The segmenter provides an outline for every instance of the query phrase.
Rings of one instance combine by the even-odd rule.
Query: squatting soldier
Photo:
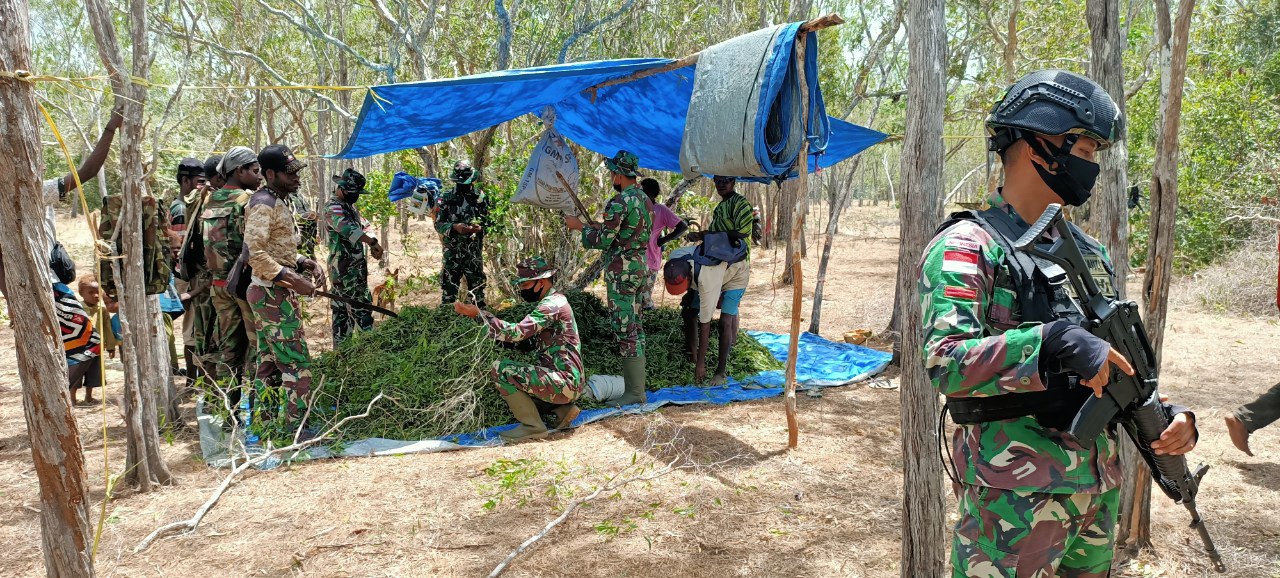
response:
[[[606,165],[612,174],[612,185],[616,193],[606,204],[602,223],[582,222],[576,217],[566,216],[565,222],[570,229],[582,231],[582,243],[585,248],[604,251],[609,262],[604,274],[612,328],[619,341],[619,351],[622,358],[625,395],[610,403],[620,405],[646,402],[644,340],[640,294],[649,271],[646,259],[646,253],[652,227],[652,210],[650,198],[637,187],[638,157],[621,149],[613,158],[606,160]]]
[[[360,172],[347,167],[342,175],[332,177],[336,185],[333,199],[328,205],[325,224],[329,229],[328,240],[329,256],[328,260],[329,276],[333,281],[333,293],[369,304],[373,300],[368,285],[367,260],[365,250],[366,244],[374,259],[381,259],[384,251],[377,238],[367,234],[367,224],[361,217],[355,205],[365,190],[366,179]],[[350,334],[354,324],[362,330],[370,330],[373,325],[372,313],[366,309],[354,308],[333,299],[331,306],[333,341],[335,346]]]
[[[211,298],[217,324],[210,356],[213,365],[205,367],[215,379],[233,378],[238,380],[245,376],[246,364],[255,361],[249,337],[253,335],[251,311],[247,302],[236,297],[228,285],[227,278],[243,248],[245,206],[248,200],[248,191],[256,190],[260,181],[260,168],[257,157],[249,147],[237,146],[228,151],[220,161],[217,171],[224,180],[222,187],[209,193],[200,214],[200,221],[205,259],[211,278]]]
[[[197,275],[189,279],[175,279],[175,286],[186,311],[182,318],[183,345],[186,375],[192,384],[201,376],[199,357],[196,348],[196,325],[207,326],[207,321],[198,318],[211,312],[211,307],[200,307],[209,303],[210,278],[206,275]],[[199,204],[207,183],[204,164],[193,158],[186,158],[180,161],[177,171],[179,190],[170,205],[170,230],[173,235],[172,245],[176,259],[187,235],[189,209]]]
[[[534,257],[517,264],[515,283],[523,300],[537,304],[531,313],[517,323],[506,322],[474,305],[455,303],[454,310],[469,317],[478,317],[487,327],[489,337],[527,351],[538,350],[537,364],[533,365],[506,359],[496,361],[490,374],[498,390],[521,425],[499,435],[510,441],[546,438],[548,430],[541,417],[541,409],[547,409],[556,415],[556,429],[568,429],[581,411],[574,403],[581,393],[584,383],[584,373],[580,349],[581,343],[573,312],[566,297],[554,289],[555,271],[543,258]]]
[[[434,227],[443,237],[443,268],[441,276],[442,303],[447,304],[456,301],[461,279],[466,279],[469,292],[478,308],[485,308],[485,295],[486,277],[483,270],[483,241],[486,228],[490,226],[489,214],[490,205],[484,194],[476,189],[473,182],[476,177],[474,169],[465,161],[456,161],[451,177],[455,184],[455,188],[444,193],[439,202],[439,210]]]
[[[301,182],[298,172],[306,166],[285,145],[270,145],[262,150],[258,157],[265,174],[266,184],[252,195],[246,211],[245,243],[248,248],[252,277],[247,294],[257,331],[258,363],[253,387],[260,397],[269,390],[280,393],[285,402],[287,419],[296,427],[311,383],[310,358],[303,330],[298,294],[309,296],[325,281],[323,269],[314,261],[298,253],[300,237],[288,196],[296,193]],[[308,271],[317,278],[315,285],[298,271]],[[266,409],[268,416],[274,411]]]
[[[1078,440],[1065,431],[1083,401],[1108,384],[1113,366],[1132,375],[1129,362],[1106,342],[1079,326],[1083,320],[1066,285],[1051,286],[1011,250],[1014,243],[1052,202],[1080,206],[1089,198],[1099,171],[1095,153],[1111,145],[1122,119],[1115,102],[1098,84],[1065,70],[1031,72],[1008,89],[987,120],[990,149],[1000,154],[1005,170],[1005,186],[992,198],[990,210],[957,214],[928,245],[922,260],[920,277],[925,367],[934,386],[948,398],[947,406],[958,426],[952,441],[952,460],[958,481],[959,514],[951,558],[954,576],[1107,576],[1111,564],[1121,478],[1114,426],[1092,440]],[[1194,447],[1197,437],[1194,415],[1182,408],[1167,407],[1172,424],[1152,446],[1157,454],[1184,454]],[[1072,228],[1100,287],[1116,287],[1106,252],[1098,242]]]

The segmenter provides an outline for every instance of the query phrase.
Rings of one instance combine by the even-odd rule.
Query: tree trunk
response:
[[[820,336],[820,329],[826,274],[831,254],[834,236],[838,235],[838,226],[841,215],[851,200],[852,195],[850,185],[860,163],[861,156],[855,158],[848,164],[848,176],[843,187],[833,184],[837,188],[828,196],[829,202],[829,215],[815,284],[810,324],[808,332]]]
[[[160,454],[155,394],[170,377],[169,360],[157,296],[146,296],[142,258],[143,246],[142,216],[146,191],[141,149],[144,107],[148,91],[144,86],[129,81],[128,75],[144,79],[148,77],[150,62],[146,29],[146,0],[130,0],[128,21],[131,30],[132,72],[126,72],[114,26],[112,10],[104,0],[86,0],[86,8],[99,53],[110,76],[116,103],[124,118],[120,146],[122,202],[118,238],[123,260],[112,260],[118,280],[122,337],[121,356],[125,368],[124,405],[126,419],[127,451],[124,480],[136,485],[141,492],[151,491],[153,484],[168,485],[174,480]]]
[[[1119,295],[1123,298],[1129,265],[1128,261],[1127,176],[1128,156],[1126,127],[1122,125],[1112,147],[1099,154],[1101,171],[1093,197],[1085,206],[1089,212],[1085,228],[1109,250],[1115,270]],[[1087,0],[1088,23],[1091,30],[1091,45],[1090,76],[1111,95],[1123,113],[1125,109],[1123,59],[1126,42],[1119,20],[1120,0]]]
[[[50,287],[43,272],[49,266],[42,203],[28,201],[40,198],[42,167],[40,161],[40,133],[35,121],[41,117],[36,105],[34,84],[0,77],[0,112],[6,129],[0,136],[0,173],[9,177],[12,193],[0,199],[0,254],[5,256],[0,267],[12,329],[20,338],[14,340],[25,416],[40,493],[41,542],[47,577],[93,577],[88,503],[89,499],[83,452],[67,389],[67,366]],[[0,0],[0,70],[32,70],[28,22],[29,9],[26,0]]]
[[[938,196],[943,186],[943,118],[945,103],[946,42],[945,13],[943,0],[917,0],[909,3],[909,60],[906,123],[901,165],[900,246],[895,301],[901,327],[899,363],[901,368],[901,425],[904,471],[901,577],[943,576],[945,550],[942,471],[937,455],[939,441],[935,421],[940,408],[937,395],[926,374],[921,358],[922,336],[917,326],[922,317],[918,286],[918,261],[941,217]]]
[[[1189,31],[1195,0],[1180,0],[1176,20],[1171,22],[1171,8],[1168,0],[1158,0],[1156,12],[1157,32],[1161,48],[1161,88],[1160,111],[1150,199],[1151,209],[1147,270],[1144,278],[1145,324],[1158,363],[1161,358],[1175,243],[1175,224],[1177,208],[1177,183],[1179,150],[1178,135],[1187,62]],[[1121,504],[1124,520],[1119,533],[1126,538],[1122,545],[1130,550],[1150,546],[1150,472],[1145,468],[1139,468],[1139,474],[1132,478],[1131,501]]]

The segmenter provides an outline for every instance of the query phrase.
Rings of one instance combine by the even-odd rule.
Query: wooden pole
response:
[[[663,66],[639,71],[623,77],[603,82],[588,88],[583,91],[589,93],[592,102],[594,103],[599,89],[611,86],[628,83],[658,74],[694,65],[699,61],[701,51],[683,57]],[[804,38],[808,33],[839,25],[845,23],[844,19],[836,13],[832,13],[808,21],[801,25],[797,34],[799,38]]]
[[[807,211],[808,147],[807,138],[797,157],[796,166],[797,176],[785,185],[792,188],[794,200],[790,242],[792,271],[792,303],[790,337],[787,361],[784,403],[788,429],[788,449],[795,449],[798,445],[798,425],[796,387],[798,348],[803,300],[803,276],[800,250],[801,246],[800,237]],[[805,125],[805,134],[808,135],[809,92],[806,80],[804,63],[807,45],[807,33],[802,32],[797,37],[795,52],[800,90],[800,117]]]

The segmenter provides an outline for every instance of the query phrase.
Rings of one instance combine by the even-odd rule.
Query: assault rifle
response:
[[[1131,363],[1135,374],[1130,376],[1115,368],[1101,396],[1088,396],[1067,431],[1080,440],[1093,440],[1112,422],[1120,423],[1138,449],[1153,474],[1153,479],[1167,496],[1187,508],[1191,515],[1191,527],[1197,530],[1206,552],[1217,571],[1222,572],[1226,569],[1198,512],[1195,500],[1199,484],[1209,467],[1201,465],[1192,473],[1184,456],[1156,455],[1151,447],[1169,425],[1170,420],[1159,398],[1156,359],[1135,302],[1116,300],[1104,294],[1094,280],[1067,222],[1063,218],[1060,205],[1050,204],[1041,216],[1015,244],[1016,249],[1030,254],[1042,274],[1053,284],[1069,283],[1074,292],[1076,304],[1085,317],[1082,327],[1109,343]],[[1051,229],[1057,232],[1057,238],[1045,247],[1041,238]]]

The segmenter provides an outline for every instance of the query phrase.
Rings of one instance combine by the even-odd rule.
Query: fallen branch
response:
[[[547,535],[555,528],[567,520],[572,513],[581,506],[594,500],[604,493],[618,489],[636,481],[648,481],[669,473],[675,469],[678,462],[682,460],[685,456],[678,456],[661,469],[647,474],[642,473],[619,480],[619,476],[636,466],[629,466],[610,478],[608,482],[584,498],[573,502],[556,518],[549,523],[540,531],[523,542],[495,567],[488,577],[493,578],[500,576],[517,557]]]
[[[210,497],[196,512],[191,518],[161,526],[145,538],[132,551],[138,553],[144,550],[156,540],[170,535],[193,532],[205,516],[218,502],[227,489],[231,486],[237,476],[249,469],[284,454],[292,452],[300,452],[329,438],[352,420],[368,417],[372,408],[384,395],[380,392],[369,403],[364,412],[346,417],[313,438],[286,446],[274,449],[235,465]],[[237,432],[233,429],[233,436]]]

